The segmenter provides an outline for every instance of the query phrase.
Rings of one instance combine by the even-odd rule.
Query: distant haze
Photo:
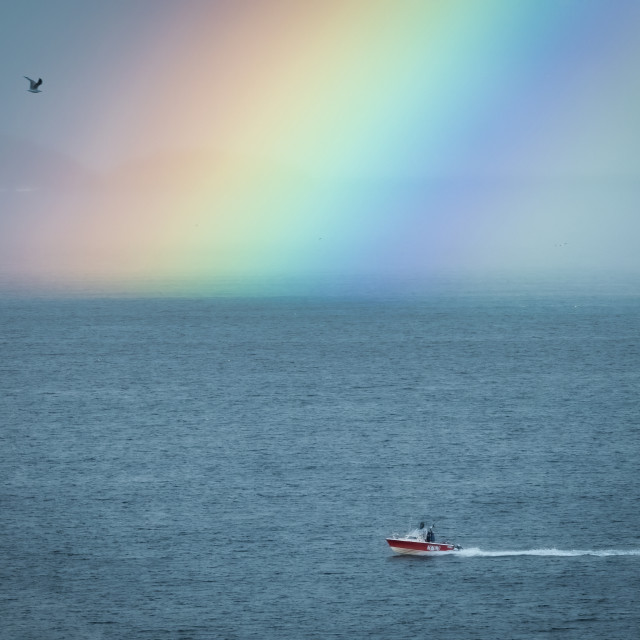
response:
[[[640,277],[640,74],[640,5],[634,2],[491,1],[298,3],[283,0],[201,2],[189,0],[127,3],[25,2],[4,10],[0,27],[4,54],[0,59],[3,109],[0,118],[0,281],[2,289],[139,293],[283,291],[314,291],[324,282],[428,282],[451,273],[473,277],[617,278]],[[43,78],[40,94],[30,94],[24,75]]]

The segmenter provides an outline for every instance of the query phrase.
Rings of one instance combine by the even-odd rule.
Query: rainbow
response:
[[[636,267],[625,232],[603,237],[603,226],[628,229],[637,215],[637,194],[614,181],[640,166],[627,126],[637,122],[640,86],[636,79],[640,54],[640,12],[637,3],[534,0],[330,0],[314,2],[248,0],[239,2],[179,3],[154,8],[132,41],[119,43],[117,58],[101,63],[102,88],[78,119],[69,150],[92,175],[79,185],[44,188],[36,184],[32,193],[0,192],[14,213],[1,222],[6,252],[0,263],[5,283],[136,292],[214,292],[221,288],[295,278],[307,282],[350,275],[423,275],[444,269]],[[614,210],[593,198],[593,184],[602,184],[606,193],[616,192]]]

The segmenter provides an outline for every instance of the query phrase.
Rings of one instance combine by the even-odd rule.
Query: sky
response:
[[[634,0],[207,0],[4,1],[0,13],[0,289],[171,294],[266,291],[276,283],[296,282],[299,291],[312,290],[318,283],[345,280],[427,280],[443,273],[565,276],[571,274],[640,275],[640,3]],[[41,93],[31,94],[24,76],[43,79]]]

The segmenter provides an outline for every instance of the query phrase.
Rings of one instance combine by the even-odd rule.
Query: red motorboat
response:
[[[400,554],[413,555],[428,555],[440,552],[450,552],[462,549],[459,545],[455,545],[447,542],[435,542],[434,525],[427,531],[424,530],[424,524],[421,523],[420,528],[404,536],[395,536],[385,539],[393,551]]]

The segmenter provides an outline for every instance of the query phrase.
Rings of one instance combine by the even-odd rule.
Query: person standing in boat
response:
[[[435,540],[435,535],[433,531],[433,526],[435,525],[432,525],[427,532],[426,537],[426,541],[429,542],[434,542]]]

